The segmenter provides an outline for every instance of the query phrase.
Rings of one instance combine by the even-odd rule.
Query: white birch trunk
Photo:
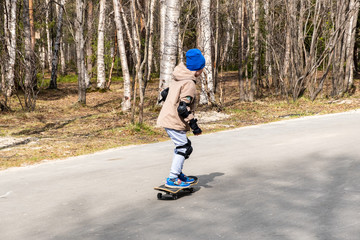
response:
[[[272,23],[269,10],[270,0],[266,0],[264,1],[265,21],[266,40],[265,47],[266,50],[265,55],[266,77],[266,81],[270,87],[273,84],[270,82],[272,79],[272,75],[271,56],[271,52],[269,44],[270,46],[272,28],[271,25]]]
[[[148,72],[146,82],[147,82],[150,80],[152,67],[153,57],[153,41],[154,23],[154,12],[155,8],[156,0],[151,0],[149,15],[150,13],[149,20],[149,37],[148,54],[148,58],[147,62],[148,66]]]
[[[164,48],[161,60],[160,73],[160,81],[159,88],[164,89],[168,87],[172,77],[172,72],[176,64],[177,54],[178,39],[179,29],[179,24],[178,24],[180,13],[180,7],[179,0],[166,0],[166,13],[165,20],[166,18],[164,44]]]
[[[106,0],[100,0],[99,20],[98,29],[97,53],[97,87],[101,89],[105,89],[106,83],[104,56],[104,38],[105,18],[105,14]]]
[[[25,53],[24,54],[24,59],[25,71],[24,81],[25,99],[25,103],[27,106],[27,99],[29,96],[30,92],[30,88],[32,88],[33,70],[34,65],[33,64],[33,53],[32,49],[31,32],[30,27],[29,6],[29,2],[28,0],[24,0],[23,3],[23,12],[22,16],[23,20],[23,40]]]
[[[206,88],[206,82],[205,73],[203,73],[199,78],[201,82],[201,89],[199,99],[199,103],[202,104],[206,104],[209,102]],[[202,25],[202,21],[201,20],[197,22],[197,33],[196,38],[197,36],[196,42],[197,40],[197,47],[201,50],[203,50],[204,46],[203,35],[202,28],[201,23]],[[199,10],[198,13],[198,19],[201,19],[201,14]],[[199,7],[201,11],[201,7],[199,5]]]
[[[214,86],[213,70],[212,59],[212,51],[211,46],[212,40],[211,31],[212,33],[211,24],[211,15],[210,10],[211,4],[211,0],[202,0],[201,3],[201,28],[203,43],[203,50],[206,63],[204,70],[205,75],[207,84],[207,89],[211,103],[215,103]],[[207,104],[204,102],[200,102],[200,104]]]
[[[69,62],[73,59],[72,54],[71,50],[72,52],[71,46],[68,42],[67,44],[66,53],[67,51],[66,57],[66,61]]]
[[[46,6],[47,8],[45,14],[45,27],[47,39],[47,57],[49,72],[51,72],[52,60],[52,40],[50,36],[49,23],[49,15],[50,7],[49,0],[45,0]]]
[[[131,83],[130,76],[127,59],[125,46],[124,41],[123,27],[122,25],[120,11],[119,4],[118,0],[113,0],[114,10],[114,15],[116,27],[119,52],[120,57],[123,76],[124,84],[124,94],[122,104],[122,110],[125,111],[129,111],[131,108]]]
[[[346,88],[344,89],[349,90],[349,88],[353,86],[354,74],[354,49],[356,30],[356,23],[358,18],[359,6],[359,2],[354,0],[350,0],[349,9],[351,18],[348,21],[347,35],[346,48],[346,53],[347,57],[346,61],[345,80]]]
[[[178,35],[178,62],[183,62],[184,58],[183,57],[184,53],[183,55],[183,46],[182,37],[180,33]]]
[[[93,16],[93,3],[92,1],[88,1],[88,5],[87,14],[88,12],[87,19],[87,27],[88,33],[86,45],[86,64],[87,72],[90,73],[90,79],[92,76],[92,67],[93,69],[92,60],[92,54],[93,56],[92,47],[92,38],[93,32],[92,34]]]
[[[63,38],[61,35],[60,50],[60,55],[61,71],[61,75],[65,75],[66,73],[66,65],[65,56],[64,47]]]
[[[65,75],[66,73],[66,65],[64,49],[63,36],[63,31],[60,38],[60,57],[61,71],[61,75]],[[64,7],[66,3],[66,0],[62,0],[62,6]]]
[[[166,9],[167,9],[166,5],[166,1],[164,0],[160,0],[160,48],[160,63],[164,52],[165,40],[165,35],[166,17]]]
[[[45,61],[46,63],[46,58],[45,47],[42,45],[40,49],[40,62],[42,69],[45,69],[46,66]]]
[[[5,62],[5,92],[4,92],[7,97],[10,97],[13,91],[14,85],[14,78],[16,51],[16,14],[17,0],[6,0],[5,2],[8,14],[4,13],[5,31],[5,43],[6,45],[5,50],[8,58]]]

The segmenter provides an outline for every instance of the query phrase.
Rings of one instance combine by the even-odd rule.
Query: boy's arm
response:
[[[196,90],[195,85],[193,88],[189,88],[184,91],[181,93],[180,98],[180,102],[178,108],[178,112],[181,117],[187,122],[195,135],[199,135],[203,132],[202,131],[197,124],[197,119],[194,118],[194,114],[193,113],[190,109],[190,104],[194,101]]]
[[[187,122],[189,123],[191,119],[194,119],[194,113],[191,111],[190,106],[193,100],[193,97],[189,96],[185,96],[187,97],[183,97],[180,99],[180,103],[179,106],[181,106],[182,111],[186,112],[185,117],[183,114],[183,119]]]
[[[190,110],[189,103],[185,103],[187,102],[184,98],[182,102],[181,100],[177,109],[179,116],[183,118],[189,125],[195,135],[199,135],[203,132],[202,131],[197,124],[197,119],[195,119],[193,114]]]

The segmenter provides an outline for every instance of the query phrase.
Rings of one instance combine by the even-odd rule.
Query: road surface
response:
[[[90,155],[62,160],[45,162],[34,166],[8,169],[0,172],[0,240],[85,239],[95,240],[120,239],[244,239],[305,240],[324,239],[360,240],[360,110],[345,113],[296,119],[197,136],[190,136],[195,151],[185,163],[184,173],[198,176],[200,180],[195,193],[181,196],[178,200],[157,200],[153,187],[161,184],[168,174],[171,162],[173,145],[170,141],[152,144],[114,149]]]

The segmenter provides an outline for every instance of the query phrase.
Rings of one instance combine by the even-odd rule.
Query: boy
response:
[[[194,179],[186,176],[182,171],[184,162],[190,155],[193,149],[190,142],[185,133],[191,129],[195,135],[200,135],[202,131],[197,124],[197,119],[194,118],[194,113],[196,90],[196,79],[202,72],[205,65],[205,59],[200,50],[198,49],[190,49],[186,54],[186,66],[182,63],[175,67],[173,74],[173,80],[170,84],[167,95],[162,99],[166,98],[157,120],[157,125],[165,128],[165,130],[176,146],[169,177],[166,181],[166,186],[174,188],[187,187],[194,182]]]

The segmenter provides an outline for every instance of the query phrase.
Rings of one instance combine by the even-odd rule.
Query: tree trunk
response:
[[[219,60],[219,54],[220,50],[219,45],[219,27],[220,29],[219,22],[219,17],[220,5],[220,1],[218,0],[216,0],[215,19],[215,28],[214,47],[214,65],[213,63],[214,71],[213,75],[214,77],[214,93],[216,93],[216,91],[218,83],[218,78]]]
[[[117,33],[117,37],[119,52],[121,63],[123,77],[124,83],[124,91],[122,105],[122,110],[125,111],[129,111],[131,108],[131,83],[130,76],[127,59],[125,46],[124,41],[123,30],[120,13],[119,1],[117,0],[113,0],[114,10],[114,16],[116,27]]]
[[[34,23],[33,6],[33,0],[29,0],[29,22],[30,26],[31,40],[31,48],[34,53],[35,51],[35,34]]]
[[[39,56],[40,58],[40,62],[42,70],[44,70],[46,67],[46,53],[44,45],[42,45],[39,50],[40,52]]]
[[[47,40],[47,58],[49,71],[51,72],[52,60],[52,39],[50,35],[49,22],[49,17],[51,9],[50,2],[49,0],[45,0],[46,4],[45,20],[45,25]]]
[[[266,71],[265,69],[266,75],[266,80],[268,87],[272,87],[273,85],[272,69],[271,60],[271,52],[270,47],[269,45],[271,41],[272,29],[272,21],[270,13],[270,0],[266,0],[264,1],[265,21],[265,32],[266,36],[265,49],[265,65]]]
[[[336,44],[334,51],[333,66],[332,78],[333,82],[333,88],[332,95],[335,97],[342,96],[344,92],[344,67],[346,54],[346,44],[342,44],[346,42],[345,32],[342,32],[339,40]],[[335,31],[340,28],[346,29],[345,19],[347,14],[346,15],[347,2],[342,1],[338,1],[336,5],[336,13],[334,21]]]
[[[66,64],[64,48],[63,35],[63,30],[60,37],[60,43],[59,47],[60,55],[60,64],[61,68],[60,71],[61,75],[66,75]],[[66,0],[61,0],[63,1],[62,6],[64,8],[65,8]],[[57,4],[57,7],[60,8],[59,4]],[[57,12],[58,16],[59,14],[59,9]]]
[[[75,30],[76,30],[75,37],[77,63],[78,83],[79,88],[78,91],[78,102],[81,104],[85,105],[86,103],[86,88],[87,88],[85,80],[85,74],[86,68],[85,70],[84,53],[84,24],[83,20],[84,6],[84,0],[76,0],[76,9]]]
[[[246,57],[248,50],[247,37],[248,39],[247,33],[248,29],[247,22],[247,15],[246,0],[241,0],[239,11],[239,47],[238,51],[239,59],[239,67],[238,71],[239,85],[239,92],[240,90],[239,97],[240,101],[246,101],[247,99],[246,86],[246,79],[244,79],[244,74],[246,70],[247,66],[247,57]]]
[[[284,55],[283,66],[282,74],[285,80],[285,87],[287,92],[291,91],[291,85],[292,85],[289,72],[290,70],[290,65],[291,45],[291,30],[292,32],[291,25],[291,17],[292,11],[291,13],[292,8],[291,7],[292,3],[290,2],[293,0],[286,0],[286,36],[285,51]]]
[[[142,60],[141,53],[141,44],[140,40],[139,24],[141,24],[141,19],[139,20],[137,16],[137,10],[135,0],[131,0],[130,12],[131,16],[132,35],[133,43],[134,47],[135,45],[134,51],[136,58],[135,75],[135,81],[138,81],[139,87],[139,123],[142,124],[143,120],[143,115],[144,95],[144,91],[143,71],[144,63],[142,63],[141,58]],[[145,47],[144,54],[146,54],[146,47],[147,43],[145,43]],[[134,113],[132,116],[132,120],[134,123]],[[134,106],[135,104],[136,98],[135,100],[134,98]],[[133,110],[133,114],[135,110],[135,108],[134,107]],[[144,61],[146,58],[146,56],[144,56]],[[135,90],[133,91],[136,91],[136,87]],[[135,97],[135,92],[134,95]]]
[[[214,80],[213,76],[212,53],[212,40],[211,31],[212,33],[211,24],[211,15],[210,10],[211,4],[211,0],[202,0],[201,3],[201,13],[200,17],[201,21],[201,26],[203,42],[203,47],[204,55],[206,63],[205,65],[204,72],[206,77],[208,96],[209,94],[209,100],[212,104],[216,104],[214,92]]]
[[[25,73],[23,91],[24,89],[25,106],[26,110],[30,110],[31,111],[35,109],[36,98],[34,92],[34,85],[33,87],[35,76],[36,76],[35,71],[34,57],[34,53],[32,49],[32,41],[31,30],[29,10],[29,0],[23,0],[23,24],[24,50],[25,50],[24,59]]]
[[[350,0],[349,7],[349,12],[350,16],[347,25],[348,25],[347,29],[347,33],[345,38],[346,40],[345,45],[346,43],[346,59],[345,80],[345,87],[344,91],[346,92],[353,87],[354,69],[354,49],[355,43],[356,29],[356,25],[358,17],[359,7],[360,3],[358,2],[360,1]]]
[[[105,22],[105,18],[106,0],[100,0],[99,20],[98,29],[97,53],[97,88],[101,89],[105,89],[106,85],[105,71],[104,54],[104,38]]]
[[[92,67],[93,69],[92,61],[92,57],[93,53],[92,50],[93,30],[93,0],[89,0],[88,2],[87,17],[87,27],[88,35],[87,33],[86,52],[86,65],[87,71],[89,74],[90,79],[92,76]]]
[[[62,34],[62,28],[63,14],[63,10],[65,2],[65,0],[61,0],[60,3],[57,20],[56,32],[56,37],[54,45],[54,49],[52,62],[51,71],[51,79],[49,87],[49,89],[57,89],[57,74],[58,62],[58,58],[60,47],[61,42],[60,41]]]
[[[172,77],[172,72],[176,64],[177,52],[177,48],[179,29],[179,24],[178,24],[180,13],[179,0],[166,0],[166,13],[165,17],[166,21],[165,28],[164,47],[163,54],[161,58],[160,74],[160,78],[159,89],[164,89],[168,87]]]
[[[60,39],[60,57],[61,71],[61,75],[66,75],[66,66],[65,53],[64,49],[63,34],[62,35]]]
[[[146,77],[146,84],[150,81],[152,69],[153,55],[153,45],[154,19],[154,15],[156,0],[151,0],[150,4],[149,13],[149,31],[148,56],[147,63],[148,65]]]
[[[254,58],[253,67],[253,75],[251,81],[250,93],[249,98],[250,102],[255,100],[256,90],[256,84],[258,80],[259,76],[258,70],[259,56],[260,52],[259,51],[259,36],[260,32],[259,15],[259,0],[254,0],[254,10],[253,8],[254,14],[254,41],[254,50],[253,54]]]
[[[160,39],[159,43],[160,57],[160,63],[161,65],[163,54],[164,54],[165,44],[165,34],[166,34],[165,30],[166,24],[166,12],[167,8],[166,1],[164,0],[159,0],[160,6]],[[160,83],[161,85],[161,80]]]
[[[8,58],[5,61],[5,86],[3,86],[5,95],[8,99],[12,95],[14,87],[15,67],[16,52],[17,48],[16,43],[16,14],[17,0],[5,0],[5,5],[4,7],[8,10],[4,11],[5,35],[5,48],[6,54]]]
[[[115,32],[114,43],[114,47],[111,48],[111,56],[112,60],[111,65],[109,72],[108,80],[106,84],[106,89],[110,90],[110,86],[111,84],[113,71],[115,63],[116,56],[118,51],[117,48],[118,50],[117,43],[117,37]]]

